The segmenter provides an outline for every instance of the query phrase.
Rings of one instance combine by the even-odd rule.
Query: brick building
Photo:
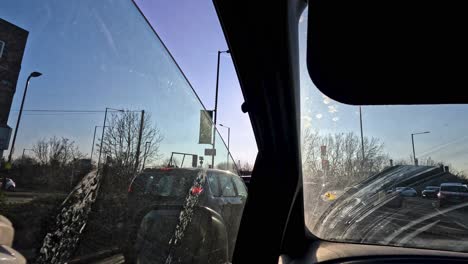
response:
[[[16,89],[19,73],[20,73],[22,60],[25,47],[29,32],[0,18],[0,157],[3,157],[3,151],[7,149],[10,141],[11,129],[7,124],[11,108],[12,102]]]

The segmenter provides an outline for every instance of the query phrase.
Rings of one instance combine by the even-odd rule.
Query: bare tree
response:
[[[45,165],[49,163],[49,147],[48,143],[45,139],[41,139],[31,148],[40,164]]]
[[[144,158],[146,154],[146,164],[156,161],[161,157],[159,152],[160,145],[164,138],[162,134],[156,125],[152,123],[150,114],[146,113],[144,117],[142,131],[142,136],[140,144],[140,149],[139,164],[136,164],[138,143],[141,120],[140,112],[127,111],[123,113],[112,113],[106,126],[103,142],[103,152],[111,159],[114,166],[118,167],[127,172],[132,172],[137,168],[141,168]],[[95,149],[99,150],[99,143],[97,148]]]
[[[244,162],[243,164],[242,162],[239,168],[240,171],[250,171],[250,173],[253,169],[252,165],[250,164],[248,163],[250,162]]]
[[[216,165],[216,168],[222,170],[237,171],[237,167],[235,163],[231,162],[229,162],[229,164],[226,162],[221,162]]]
[[[40,139],[37,143],[33,145],[32,150],[36,158],[40,164],[45,165],[52,165],[63,166],[68,164],[74,160],[79,159],[85,157],[79,150],[74,141],[64,137],[60,138],[54,136],[54,137],[47,139]]]
[[[324,184],[329,184],[335,186],[346,185],[363,180],[370,175],[379,171],[384,167],[388,157],[383,151],[383,143],[379,140],[375,138],[364,138],[364,157],[362,157],[361,140],[355,133],[344,133],[321,135],[316,131],[306,130],[302,145],[303,166],[304,170],[304,177],[306,181],[311,181],[316,180],[318,176]]]

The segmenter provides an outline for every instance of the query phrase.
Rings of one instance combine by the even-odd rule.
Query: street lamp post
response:
[[[108,110],[111,110],[120,112],[124,112],[124,110],[120,109],[115,109],[106,107],[105,110],[105,114],[102,129],[101,142],[99,152],[99,154],[97,168],[99,172],[100,166],[101,158],[103,142],[104,132],[106,125],[107,114]]]
[[[92,147],[91,151],[90,160],[92,161],[94,149],[95,141],[96,132],[98,127],[103,127],[101,126],[95,126],[93,138]],[[107,125],[106,127],[108,127]]]
[[[141,116],[139,134],[137,144],[136,154],[135,165],[135,172],[138,170],[140,158],[140,150],[143,132],[144,124],[144,117],[145,111],[143,110],[141,110]]]
[[[364,143],[363,132],[362,115],[362,113],[361,106],[359,106],[360,125],[361,142],[362,158],[363,163],[364,163],[365,157]]]
[[[229,164],[230,150],[230,127],[228,127],[222,124],[219,125],[228,129],[228,141],[227,150],[228,154],[227,155],[226,170],[230,169],[229,168]]]
[[[12,143],[9,155],[7,165],[8,163],[9,168],[11,168],[11,164],[12,156],[14,152],[14,150],[17,134],[21,118],[24,104],[30,80],[30,79],[34,77],[38,77],[42,75],[42,73],[38,72],[32,72],[28,77],[25,86],[25,88],[20,108],[19,114],[16,125],[15,129]],[[2,183],[3,189],[6,189],[6,177],[3,177],[3,181]]]
[[[29,84],[31,78],[36,77],[38,77],[42,75],[42,73],[38,72],[32,72],[28,77],[26,83],[24,92],[20,108],[19,114],[16,125],[12,143],[8,159],[8,163],[11,164],[12,156],[14,152],[14,149],[17,135],[20,122],[22,115],[24,104],[28,88]]]
[[[220,57],[221,53],[225,53],[229,54],[230,52],[230,50],[226,50],[224,51],[218,51],[217,60],[217,70],[216,81],[215,100],[214,117],[213,136],[213,142],[212,146],[213,150],[212,157],[212,168],[214,168],[214,159],[216,131],[217,117],[218,115],[217,110],[218,100],[219,80],[220,59]]]
[[[423,134],[427,134],[431,132],[430,131],[426,131],[424,132],[413,133],[411,134],[412,144],[413,153],[414,165],[418,166],[416,165],[418,165],[418,161],[415,154],[414,136],[415,135]]]
[[[144,158],[142,166],[142,170],[144,170],[147,156],[148,152],[148,145],[152,142],[147,142],[145,143]]]
[[[25,152],[26,150],[30,151],[34,151],[31,149],[23,148],[22,159],[23,160],[24,160]]]

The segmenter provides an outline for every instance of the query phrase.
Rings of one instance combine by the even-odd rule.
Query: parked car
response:
[[[437,198],[437,195],[439,191],[440,187],[436,186],[426,186],[424,190],[421,192],[421,196],[424,198]]]
[[[227,171],[208,169],[163,168],[147,170],[136,176],[129,187],[128,194],[127,242],[128,248],[124,249],[126,263],[165,263],[171,244],[177,240],[176,255],[184,258],[180,263],[219,263],[222,258],[226,264],[231,261],[242,212],[247,196],[246,186],[239,176]]]
[[[464,202],[468,201],[468,189],[467,185],[460,183],[444,183],[440,185],[440,189],[437,195],[439,201],[439,205],[441,208],[451,204],[455,204]]]
[[[249,187],[250,182],[251,178],[251,175],[242,175],[241,177],[243,180],[246,186]]]
[[[6,190],[9,191],[15,191],[16,187],[16,183],[10,178],[6,178]],[[0,178],[0,188],[3,188],[3,178]]]
[[[417,192],[414,188],[408,187],[396,187],[395,189],[391,189],[387,190],[387,194],[390,194],[395,192],[399,194],[399,196],[404,197],[415,197],[417,196]]]

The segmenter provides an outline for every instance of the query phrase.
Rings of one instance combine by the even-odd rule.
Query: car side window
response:
[[[144,193],[147,194],[151,192],[152,186],[152,185],[154,178],[153,176],[148,176],[150,177],[145,177],[147,180],[145,186]]]
[[[247,191],[245,187],[245,186],[240,178],[236,177],[233,178],[233,179],[235,186],[237,190],[238,196],[243,197],[247,197]]]
[[[213,175],[208,175],[208,179],[209,187],[213,196],[217,197],[221,196],[221,192],[220,191],[218,179]]]
[[[220,180],[221,192],[222,196],[225,197],[232,197],[236,196],[233,183],[231,179],[231,177],[224,175],[220,175],[219,180]]]

